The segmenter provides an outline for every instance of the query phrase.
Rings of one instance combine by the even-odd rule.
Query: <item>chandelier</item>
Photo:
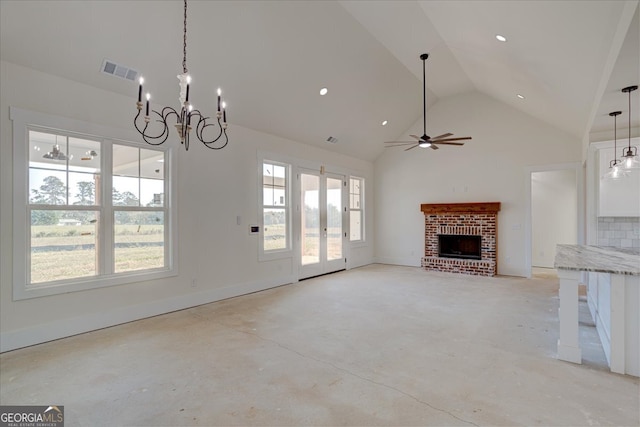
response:
[[[217,123],[207,122],[210,118],[202,114],[199,110],[195,109],[189,100],[191,77],[188,73],[186,58],[187,46],[187,0],[184,0],[183,55],[182,67],[184,72],[178,76],[180,90],[179,99],[181,107],[179,112],[171,107],[164,107],[160,112],[153,110],[155,121],[160,123],[159,130],[152,134],[149,128],[151,120],[150,113],[150,94],[146,93],[146,100],[145,113],[143,119],[139,121],[143,107],[142,96],[144,79],[141,77],[139,81],[137,107],[138,112],[134,119],[135,128],[141,134],[144,141],[151,145],[159,145],[165,142],[169,135],[169,117],[173,115],[176,121],[174,125],[182,143],[188,151],[191,130],[194,129],[196,138],[208,148],[216,150],[224,148],[228,143],[228,137],[226,132],[227,126],[226,103],[221,100],[221,88],[217,92],[217,110],[216,115]],[[141,123],[144,122],[143,128]]]
[[[628,103],[628,107],[629,121],[628,126],[629,130],[628,137],[628,147],[624,148],[622,152],[623,162],[623,167],[628,170],[629,169],[636,169],[640,168],[640,163],[637,158],[637,146],[631,146],[631,92],[637,90],[639,86],[635,85],[626,87],[621,90],[624,93],[628,93],[629,102]]]

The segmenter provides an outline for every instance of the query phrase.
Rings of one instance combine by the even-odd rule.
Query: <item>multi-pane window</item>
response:
[[[364,205],[363,201],[364,191],[364,178],[351,177],[349,187],[349,200],[350,222],[350,241],[364,241]]]
[[[19,299],[162,277],[172,274],[170,235],[170,202],[165,197],[171,187],[168,164],[170,160],[169,151],[163,148],[140,148],[103,137],[26,124],[34,122],[32,115],[54,125],[57,118],[15,110],[11,114],[14,121],[14,205],[24,208],[23,215],[18,209],[14,217],[14,298]]]
[[[98,251],[98,238],[101,219],[100,196],[96,189],[101,180],[101,143],[92,139],[71,137],[54,133],[29,130],[28,134],[29,142],[28,211],[31,222],[30,229],[29,284],[36,284],[95,275],[99,274]]]
[[[164,153],[153,150],[113,144],[112,200],[114,219],[114,272],[121,272],[165,267],[164,244],[165,239],[164,212]]]
[[[280,251],[290,249],[289,216],[289,185],[288,181],[289,169],[288,165],[283,164],[271,161],[264,161],[262,165],[262,205],[263,235],[262,248],[264,253],[272,251]]]

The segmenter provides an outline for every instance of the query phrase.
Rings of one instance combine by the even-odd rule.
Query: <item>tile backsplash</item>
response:
[[[598,246],[607,246],[623,248],[640,248],[640,217],[598,217]]]

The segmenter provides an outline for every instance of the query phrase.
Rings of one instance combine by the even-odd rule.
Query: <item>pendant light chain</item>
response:
[[[614,114],[614,164],[615,166],[618,162],[615,156],[617,156],[617,115],[619,114]]]
[[[187,0],[185,0],[184,3],[184,13],[183,46],[183,61],[182,63],[183,67],[183,73],[188,73],[187,64],[186,66],[187,46]]]

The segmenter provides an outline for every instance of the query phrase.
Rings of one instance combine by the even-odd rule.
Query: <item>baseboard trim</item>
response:
[[[420,258],[415,259],[413,258],[401,258],[379,257],[375,257],[374,263],[394,265],[404,266],[417,267],[421,267],[421,262]]]
[[[89,315],[60,320],[45,324],[8,332],[0,333],[0,353],[92,331],[125,323],[172,312],[272,288],[296,282],[295,277],[291,275],[272,279],[268,281],[247,282],[209,290],[182,295],[171,298],[130,306],[103,312],[93,313]]]

